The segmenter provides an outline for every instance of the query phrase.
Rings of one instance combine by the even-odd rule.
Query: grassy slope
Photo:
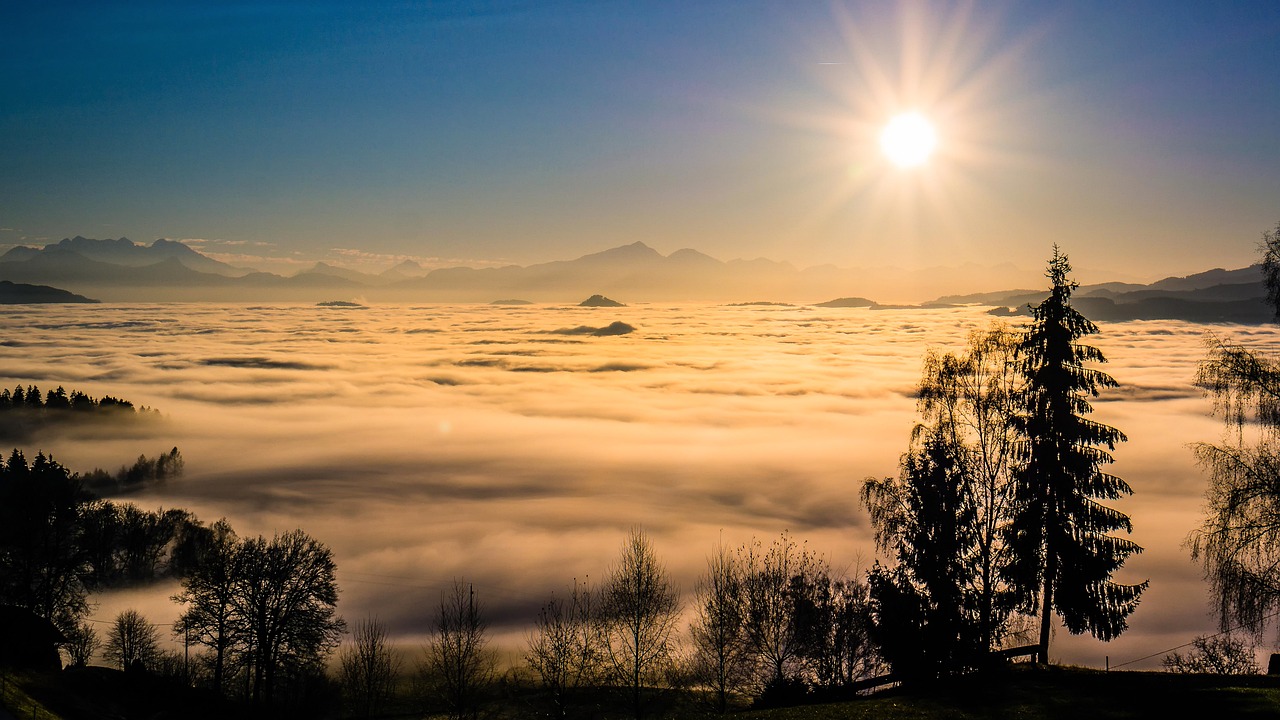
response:
[[[1280,678],[1261,676],[1240,677],[1128,672],[1105,672],[1065,668],[1020,669],[981,678],[968,678],[926,691],[894,691],[851,702],[745,713],[739,717],[755,720],[816,720],[839,719],[911,720],[1003,718],[1022,720],[1055,720],[1071,718],[1094,720],[1124,720],[1142,718],[1280,718]]]
[[[927,690],[898,690],[847,702],[735,713],[727,717],[748,720],[965,720],[983,718],[1007,718],[1015,720],[1109,720],[1193,718],[1280,718],[1280,677],[1202,676],[1159,673],[1111,672],[1065,668],[1034,669],[1022,667],[982,677],[971,677]],[[27,678],[27,690],[67,720],[118,718],[226,718],[241,714],[245,708],[232,708],[203,694],[99,669],[60,677]],[[718,717],[688,707],[666,717]],[[511,705],[498,713],[501,717],[520,717],[521,709]]]

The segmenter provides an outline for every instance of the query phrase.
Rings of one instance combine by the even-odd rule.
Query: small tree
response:
[[[209,648],[213,690],[221,694],[231,654],[247,632],[238,603],[239,565],[243,560],[240,541],[224,518],[213,525],[198,553],[199,557],[183,582],[183,590],[171,599],[187,606],[174,628],[174,633],[184,637],[185,641]]]
[[[340,663],[342,684],[349,703],[360,717],[371,717],[379,713],[383,706],[392,696],[400,662],[389,647],[387,629],[374,617],[364,619],[357,624],[353,633],[353,643],[340,654]]]
[[[157,629],[135,610],[129,609],[120,613],[115,620],[108,634],[104,655],[108,661],[118,664],[122,670],[133,672],[150,670],[159,656],[159,635]]]
[[[488,648],[487,623],[483,617],[483,608],[475,598],[474,588],[463,580],[455,580],[450,590],[441,593],[435,633],[427,649],[426,672],[446,704],[451,718],[473,718],[478,716],[484,694],[493,681],[495,660]]]
[[[744,601],[744,640],[756,669],[755,683],[758,690],[790,680],[799,681],[804,672],[805,633],[798,623],[799,590],[813,586],[813,578],[827,572],[826,564],[804,544],[797,544],[787,532],[783,532],[767,549],[757,541],[738,550]]]
[[[871,626],[869,586],[855,579],[835,579],[825,569],[813,575],[793,577],[792,591],[795,596],[797,630],[802,640],[800,656],[804,662],[809,683],[818,687],[835,688],[844,687],[873,674],[878,662],[878,657],[870,640],[869,630]]]
[[[603,589],[603,648],[608,667],[616,683],[629,690],[634,717],[639,718],[643,712],[642,689],[661,682],[673,664],[675,632],[680,610],[678,592],[657,557],[647,536],[639,529],[633,529],[623,544],[621,553]]]
[[[971,591],[978,569],[975,557],[977,546],[974,499],[965,465],[956,448],[934,428],[921,444],[902,457],[902,469],[898,478],[866,479],[862,499],[870,510],[878,547],[895,555],[896,567],[888,569],[877,564],[870,572],[869,580],[877,643],[895,672],[910,677],[930,677],[959,672],[975,667],[986,650],[978,620],[976,594]]]
[[[693,666],[696,677],[713,691],[717,711],[724,714],[727,710],[730,697],[741,688],[750,675],[749,660],[744,642],[745,601],[743,589],[743,577],[736,554],[723,545],[718,545],[713,554],[708,557],[707,569],[695,589],[696,616],[690,629],[693,645]]]
[[[97,634],[90,624],[86,622],[80,622],[64,634],[68,640],[62,647],[67,651],[72,667],[86,667],[102,643]]]
[[[1255,647],[1246,641],[1226,634],[1215,636],[1199,636],[1193,640],[1192,650],[1185,655],[1175,652],[1163,659],[1162,663],[1166,671],[1180,673],[1202,673],[1231,675],[1248,674],[1256,674],[1260,672],[1256,659]]]
[[[567,598],[553,598],[539,610],[534,629],[527,641],[526,661],[550,696],[553,705],[560,718],[568,715],[575,693],[578,689],[596,683],[600,674],[601,653],[599,645],[599,611],[590,588],[585,582],[580,585],[575,581]]]

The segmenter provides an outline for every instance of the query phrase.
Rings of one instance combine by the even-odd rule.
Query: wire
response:
[[[1235,627],[1224,630],[1209,636],[1198,637],[1194,640],[1172,648],[1122,663],[1115,665],[1111,665],[1109,669],[1116,669],[1167,654],[1174,651],[1194,645],[1196,641],[1202,639],[1207,640],[1231,633],[1244,628],[1247,625],[1242,624]],[[1280,615],[1280,610],[1261,618],[1260,622],[1264,622]]]

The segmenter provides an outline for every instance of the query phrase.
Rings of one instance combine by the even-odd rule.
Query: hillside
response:
[[[726,717],[754,720],[974,720],[985,718],[1017,718],[1021,720],[1064,720],[1070,718],[1125,720],[1183,718],[1273,718],[1280,714],[1280,677],[1259,675],[1247,676],[1192,675],[1151,672],[1111,672],[1074,668],[1017,665],[987,675],[966,677],[928,688],[890,690],[862,698],[784,708],[738,711],[719,716],[692,698],[662,702],[667,717],[705,718]],[[176,718],[245,716],[254,714],[251,708],[161,679],[132,676],[99,667],[18,679],[25,692],[8,698],[15,713],[30,713],[30,697],[54,712],[40,715],[41,719],[98,720],[120,717]],[[527,716],[531,690],[512,687],[505,692],[486,717],[515,719]],[[312,704],[281,715],[338,718],[333,687],[312,698]],[[419,717],[418,712],[396,717]]]
[[[0,280],[0,304],[39,304],[62,303],[97,303],[98,301],[62,289],[44,285],[35,285],[16,283],[5,280]]]
[[[752,720],[964,720],[984,718],[1017,718],[1021,720],[1055,720],[1073,718],[1120,720],[1188,718],[1275,718],[1280,712],[1280,676],[1247,676],[1190,675],[1155,672],[1114,672],[1056,667],[1038,669],[1019,665],[1005,672],[983,677],[966,677],[929,690],[892,690],[865,699],[817,705],[745,712],[737,716]]]

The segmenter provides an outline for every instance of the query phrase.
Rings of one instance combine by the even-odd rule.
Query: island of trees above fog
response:
[[[372,301],[455,302],[562,302],[598,294],[629,301],[800,302],[835,307],[897,307],[870,301],[886,288],[945,286],[954,276],[986,276],[992,284],[1000,282],[1000,270],[940,268],[911,272],[880,268],[859,270],[824,266],[799,269],[787,263],[762,259],[721,261],[689,248],[664,255],[639,242],[568,260],[526,266],[425,268],[408,259],[376,275],[319,263],[287,277],[234,266],[203,255],[182,242],[160,239],[147,246],[123,238],[100,240],[76,236],[39,248],[16,246],[0,256],[0,285],[0,302],[86,302],[89,296],[109,301],[200,300],[216,301],[285,300],[312,302],[346,292]],[[1233,270],[1217,269],[1149,284],[1107,283],[1080,287],[1076,295],[1077,309],[1092,320],[1179,319],[1201,322],[1264,322],[1270,319],[1261,265]],[[968,304],[991,305],[996,313],[1027,315],[1029,305],[1044,299],[1044,291],[1015,289],[940,297],[922,307]]]
[[[842,574],[803,540],[790,534],[737,546],[713,545],[696,587],[681,593],[642,527],[624,533],[613,565],[574,579],[530,610],[524,645],[500,656],[487,624],[486,588],[461,578],[435,578],[434,623],[415,629],[426,645],[398,648],[379,617],[342,618],[335,557],[323,541],[298,528],[266,536],[240,536],[226,519],[208,524],[182,509],[148,511],[109,496],[181,478],[185,465],[177,448],[111,471],[73,472],[42,451],[31,459],[15,448],[0,468],[0,630],[11,635],[0,651],[0,663],[23,670],[30,701],[71,717],[105,717],[84,708],[105,703],[130,716],[258,717],[686,717],[823,701],[872,702],[879,687],[929,693],[962,679],[965,687],[1013,688],[1023,681],[1012,665],[1043,667],[1051,660],[1052,625],[1106,642],[1124,633],[1149,584],[1124,575],[1124,562],[1144,549],[1129,539],[1132,519],[1109,504],[1133,493],[1125,480],[1106,472],[1125,434],[1091,419],[1091,399],[1118,382],[1099,368],[1106,360],[1098,327],[1079,312],[1068,258],[1056,249],[1048,265],[1049,285],[1022,326],[996,319],[971,334],[964,349],[928,352],[917,390],[919,417],[895,474],[860,483],[882,561],[862,573]],[[1280,425],[1280,360],[1237,345],[1216,341],[1203,359],[1196,382],[1215,401],[1230,429],[1252,424],[1261,434],[1194,448],[1210,479],[1203,525],[1190,536],[1190,553],[1204,569],[1224,631],[1168,652],[1163,665],[1173,672],[1258,673],[1252,638],[1279,612],[1280,494],[1274,481]],[[30,386],[0,391],[0,414],[37,414],[49,426],[83,414],[132,412],[129,401]],[[136,609],[93,623],[89,611],[93,593],[163,580],[177,581],[178,622],[164,631]],[[1273,311],[1280,305],[1280,228],[1270,234],[1262,268]],[[185,650],[164,650],[169,632]]]

